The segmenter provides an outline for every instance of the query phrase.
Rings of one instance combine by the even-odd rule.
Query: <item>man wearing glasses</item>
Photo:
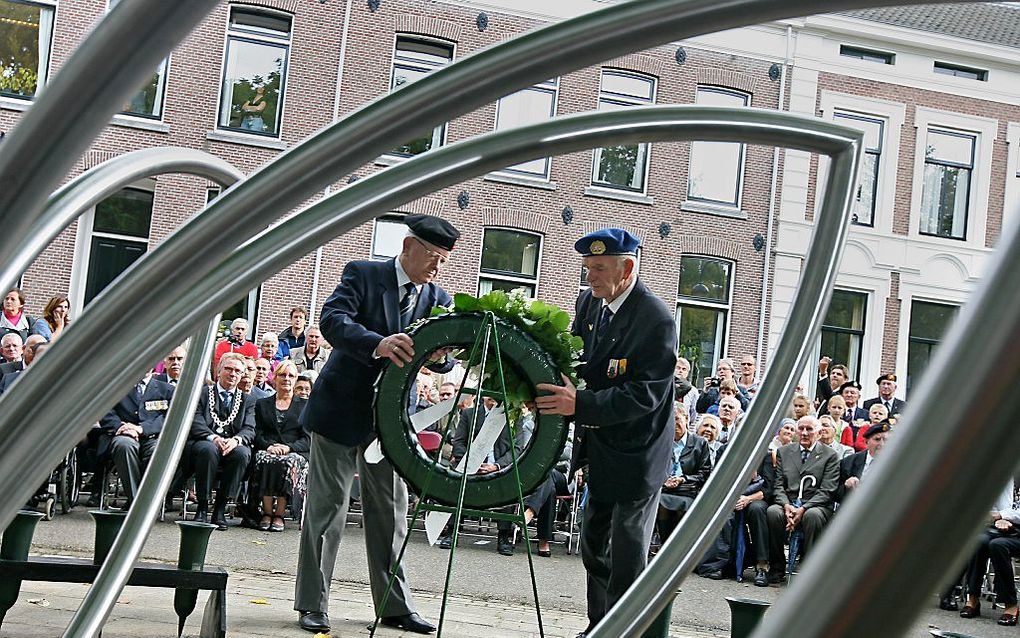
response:
[[[737,379],[738,386],[744,390],[749,400],[754,398],[759,388],[759,381],[756,377],[756,363],[755,358],[751,355],[747,355],[741,358],[740,367],[740,373]]]
[[[333,348],[302,414],[301,423],[312,433],[304,522],[299,550],[294,607],[299,613],[299,627],[312,632],[329,632],[328,597],[337,551],[343,534],[354,473],[358,473],[362,497],[370,580],[376,611],[384,625],[418,633],[432,633],[436,628],[418,615],[401,565],[396,565],[393,589],[385,596],[391,570],[407,532],[406,520],[408,497],[406,486],[386,460],[372,464],[364,462],[363,451],[374,437],[373,385],[387,360],[401,368],[415,356],[413,339],[405,332],[410,324],[431,314],[432,307],[451,304],[451,297],[433,281],[445,264],[460,234],[451,224],[436,216],[410,215],[405,222],[409,228],[398,257],[384,262],[354,261],[345,266],[341,281],[320,312],[320,330]],[[454,366],[445,354],[444,359],[429,366],[436,372],[446,372]]]

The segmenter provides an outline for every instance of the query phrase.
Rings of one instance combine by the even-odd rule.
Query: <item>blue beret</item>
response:
[[[619,228],[606,228],[589,233],[574,243],[575,250],[583,256],[618,255],[636,255],[637,249],[640,245],[640,241],[626,230]]]

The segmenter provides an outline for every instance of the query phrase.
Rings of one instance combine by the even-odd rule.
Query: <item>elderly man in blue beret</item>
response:
[[[573,333],[584,340],[584,362],[579,373],[587,385],[580,391],[565,379],[565,385],[540,384],[537,404],[541,412],[573,417],[580,431],[573,449],[572,468],[587,466],[589,493],[582,527],[581,552],[587,575],[588,627],[581,637],[595,627],[645,568],[661,487],[669,474],[674,430],[672,416],[676,337],[673,317],[668,307],[639,280],[637,270],[638,239],[623,229],[610,228],[588,234],[576,242],[575,248],[582,256],[589,286],[577,299]]]

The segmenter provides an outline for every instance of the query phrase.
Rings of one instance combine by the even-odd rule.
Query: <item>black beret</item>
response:
[[[880,384],[884,381],[889,381],[894,383],[897,382],[897,375],[889,373],[891,374],[883,374],[876,380],[876,384]]]
[[[884,420],[876,424],[872,425],[867,429],[863,435],[866,440],[877,434],[884,433],[891,431],[892,427],[888,420]]]
[[[843,390],[847,388],[856,388],[859,392],[862,388],[862,385],[858,381],[854,380],[850,380],[841,385],[838,392],[842,393]]]
[[[417,237],[447,251],[453,250],[455,243],[460,236],[460,232],[451,224],[442,218],[432,215],[417,214],[405,217],[405,224],[409,227],[412,234]]]

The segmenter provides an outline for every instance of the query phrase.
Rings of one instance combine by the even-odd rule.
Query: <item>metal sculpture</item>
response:
[[[0,403],[0,439],[13,442],[0,453],[0,525],[5,524],[66,447],[162,353],[245,289],[331,237],[402,203],[483,172],[533,158],[598,146],[671,139],[705,139],[779,145],[830,154],[829,185],[786,332],[746,425],[677,532],[627,595],[593,632],[592,636],[637,636],[667,603],[699,552],[712,538],[767,442],[767,428],[791,394],[794,372],[806,365],[807,345],[818,332],[846,232],[849,188],[856,173],[860,135],[832,125],[780,113],[722,109],[650,108],[566,118],[525,129],[494,134],[437,150],[363,180],[253,239],[249,229],[268,223],[318,189],[393,146],[411,119],[418,128],[435,125],[538,81],[632,51],[711,32],[814,12],[819,6],[806,0],[646,0],[625,3],[543,29],[481,52],[372,103],[298,145],[214,202],[112,285]],[[994,296],[1020,264],[1020,238],[1015,229],[976,299],[964,311],[918,392],[920,407],[905,417],[881,467],[822,540],[818,554],[828,556],[828,565],[809,559],[801,577],[756,635],[845,636],[902,629],[923,600],[925,591],[902,583],[935,580],[946,570],[929,557],[945,541],[961,547],[988,504],[968,493],[993,494],[1015,464],[997,455],[1020,438],[1007,417],[1018,400],[1009,391],[1020,367],[1010,348],[1020,317],[1020,301]],[[89,38],[0,148],[0,183],[16,185],[0,193],[1,254],[12,254],[29,236],[46,195],[152,66],[213,2],[165,3],[154,0],[121,3]],[[82,356],[97,335],[140,321],[155,330],[113,343],[109,358],[125,364],[86,378]],[[115,53],[123,63],[92,99],[65,100],[67,92],[93,76],[100,52]],[[865,521],[875,533],[855,542],[853,561],[827,549],[849,540],[852,525]],[[210,235],[230,240],[223,249],[235,251],[218,263],[198,249]],[[825,5],[827,11],[897,4],[883,1],[836,0]],[[960,437],[949,428],[922,431],[912,424],[937,420],[980,435]],[[936,376],[964,360],[975,373],[962,381]],[[863,613],[862,609],[888,608],[887,591],[901,592],[893,614]],[[956,492],[947,488],[946,469],[959,469],[965,461],[982,472],[954,473]],[[39,401],[58,378],[68,400]],[[805,607],[814,590],[827,595],[811,602],[811,624],[794,613]],[[28,424],[42,421],[58,424],[42,438]],[[989,396],[1001,398],[996,413],[988,412]],[[96,628],[68,630],[68,635],[92,635]],[[949,408],[938,396],[962,397]],[[65,420],[71,402],[80,419]],[[895,493],[880,490],[889,481],[899,485]],[[907,543],[916,543],[923,551],[904,552]],[[924,498],[933,485],[940,499]],[[291,247],[274,254],[266,245]]]

